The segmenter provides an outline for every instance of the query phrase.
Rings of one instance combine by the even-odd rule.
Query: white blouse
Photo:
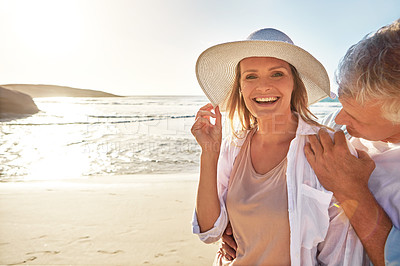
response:
[[[290,256],[292,265],[368,265],[368,260],[361,243],[347,218],[330,191],[325,190],[319,182],[304,154],[304,147],[308,139],[307,135],[312,135],[318,133],[319,127],[307,124],[300,117],[295,137],[291,142],[287,156],[287,178],[288,206],[290,230]],[[218,164],[217,181],[221,212],[212,229],[201,233],[197,220],[197,216],[195,211],[192,223],[193,233],[198,235],[201,240],[206,243],[213,243],[220,239],[228,223],[228,217],[225,206],[228,183],[235,159],[248,132],[245,132],[243,138],[237,139],[232,136],[225,139],[222,144]],[[355,149],[350,145],[351,153],[356,154]]]

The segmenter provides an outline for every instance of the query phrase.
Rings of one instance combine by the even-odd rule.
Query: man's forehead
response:
[[[364,111],[371,111],[375,112],[375,111],[380,109],[382,107],[381,106],[378,101],[369,100],[363,103],[364,104],[359,103],[356,99],[350,97],[346,97],[340,96],[338,98],[342,105],[342,106],[346,105],[344,106],[355,109],[361,109]]]
[[[367,102],[363,104],[361,104],[354,99],[349,97],[339,97],[339,101],[340,101],[342,105],[342,109],[348,114],[354,118],[361,121],[364,120],[368,120],[373,116],[380,115],[381,113],[380,105],[376,104],[376,102],[370,101]]]
[[[355,100],[352,98],[340,96],[338,98],[341,103],[343,107],[343,109],[351,109],[349,108],[356,109],[361,109],[366,107],[364,106],[363,106]]]

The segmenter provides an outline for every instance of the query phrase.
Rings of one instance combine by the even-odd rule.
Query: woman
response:
[[[212,103],[200,108],[191,131],[202,150],[200,161],[200,175],[193,226],[193,231],[206,243],[217,242],[230,221],[237,246],[236,260],[226,262],[219,253],[215,264],[250,265],[362,265],[365,261],[363,249],[341,208],[336,204],[331,192],[327,191],[321,186],[306,159],[303,150],[308,135],[317,133],[320,127],[306,106],[329,95],[329,79],[323,66],[306,51],[294,45],[288,36],[276,29],[262,29],[251,34],[247,40],[221,44],[209,48],[200,55],[196,67],[197,78],[203,90]],[[219,108],[227,111],[233,130],[237,118],[241,130],[222,142],[222,117]],[[215,117],[215,125],[209,120]]]

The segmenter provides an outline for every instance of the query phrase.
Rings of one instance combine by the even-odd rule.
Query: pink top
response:
[[[290,233],[287,196],[286,175],[287,162],[286,157],[276,166],[266,174],[260,174],[256,172],[251,161],[250,150],[250,146],[251,140],[256,130],[252,130],[248,135],[235,161],[228,187],[226,205],[229,218],[238,247],[235,260],[229,265],[290,265]],[[218,264],[230,264],[221,260]]]

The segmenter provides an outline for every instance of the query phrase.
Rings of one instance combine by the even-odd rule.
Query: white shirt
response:
[[[287,156],[287,176],[288,206],[290,230],[290,256],[292,265],[364,265],[367,261],[362,245],[341,208],[337,206],[332,192],[325,190],[319,182],[304,154],[304,145],[308,140],[307,135],[316,134],[320,128],[306,123],[300,117],[295,137],[291,142]],[[198,234],[200,239],[206,243],[211,243],[220,239],[226,227],[228,220],[225,204],[229,178],[236,157],[239,152],[241,143],[245,138],[238,139],[231,137],[224,140],[221,149],[217,175],[218,193],[220,200],[221,212],[213,228],[206,232],[201,233],[195,212],[192,224],[193,233]],[[356,150],[352,149],[353,154]]]

